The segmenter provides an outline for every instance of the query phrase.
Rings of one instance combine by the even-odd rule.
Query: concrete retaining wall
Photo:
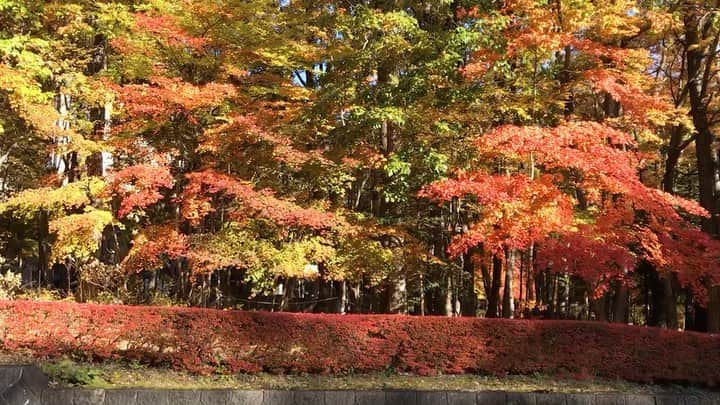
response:
[[[88,405],[92,404],[115,405],[294,405],[511,405],[701,405],[720,404],[719,398],[705,397],[610,394],[551,394],[529,393],[420,391],[250,391],[218,390],[193,391],[147,390],[124,389],[120,390],[96,390],[64,389],[43,391],[40,403],[47,405]]]
[[[617,393],[594,394],[590,393],[576,394],[496,392],[487,391],[481,392],[380,390],[354,391],[288,391],[266,390],[251,391],[233,390],[161,390],[139,389],[97,390],[75,388],[58,389],[48,388],[48,378],[34,366],[0,367],[0,404],[5,405],[193,405],[557,405],[703,405],[720,404],[720,396],[656,395],[636,395]]]

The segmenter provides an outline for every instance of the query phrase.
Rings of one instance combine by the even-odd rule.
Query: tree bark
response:
[[[407,300],[407,279],[404,273],[402,273],[389,280],[388,289],[388,312],[398,314],[407,314],[408,309]]]
[[[703,33],[707,31],[707,27],[698,27],[702,19],[696,10],[687,14],[684,18],[685,37],[687,49],[687,56],[688,92],[690,103],[690,110],[696,132],[695,148],[697,161],[700,204],[710,213],[710,217],[702,219],[702,230],[716,237],[720,231],[718,218],[717,201],[719,193],[718,168],[717,157],[713,147],[714,135],[708,118],[705,95],[707,90],[708,80],[707,75],[703,75],[703,60],[707,51],[710,55],[715,55],[715,46],[708,49],[700,43],[707,41]],[[720,332],[720,286],[709,286],[709,296],[707,312],[707,332]],[[707,66],[713,63],[713,56],[708,56],[708,60],[704,61]],[[717,44],[717,37],[713,43]]]
[[[513,284],[515,260],[515,251],[511,250],[508,250],[507,255],[507,264],[505,274],[505,278],[503,298],[502,313],[503,318],[514,318]]]
[[[618,323],[628,323],[628,303],[629,293],[628,288],[626,284],[622,282],[618,282],[618,284],[616,287],[616,293],[614,298],[613,307],[613,322]]]
[[[682,139],[682,132],[679,126],[672,127],[670,142],[665,163],[665,167],[662,184],[663,186],[663,190],[668,193],[675,194],[675,186],[677,175],[677,166],[683,150]]]
[[[493,255],[492,264],[492,275],[490,295],[488,297],[488,306],[486,314],[486,317],[491,318],[497,318],[500,314],[499,310],[502,269],[502,258],[497,255]]]
[[[453,286],[452,275],[453,274],[449,273],[446,278],[445,298],[444,307],[444,315],[450,317],[453,315],[453,299],[452,294]]]
[[[47,211],[41,209],[38,214],[38,290],[42,287],[44,281],[46,285],[53,279],[50,276],[50,268],[49,264],[50,254],[49,227],[49,216]]]
[[[607,322],[608,320],[608,301],[609,299],[608,294],[604,294],[604,295],[598,298],[591,300],[591,304],[592,310],[595,314],[595,316],[598,321]]]
[[[465,276],[461,296],[462,300],[461,305],[461,314],[464,316],[476,316],[477,300],[477,295],[475,292],[475,267],[472,260],[473,250],[471,250],[463,255],[463,271]]]

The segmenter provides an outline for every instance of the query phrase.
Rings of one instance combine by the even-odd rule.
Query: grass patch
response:
[[[408,389],[419,390],[495,391],[581,393],[594,392],[618,392],[644,394],[658,394],[717,395],[718,391],[677,385],[636,384],[621,380],[591,379],[578,380],[564,379],[543,375],[514,375],[502,377],[475,375],[445,375],[429,377],[392,373],[377,373],[334,376],[308,375],[275,375],[264,373],[255,374],[217,375],[200,376],[167,368],[146,366],[138,363],[125,362],[86,363],[68,359],[37,362],[21,355],[0,355],[0,364],[36,363],[49,377],[52,385],[59,387],[75,386],[104,389],[127,388],[188,389],[233,389],[256,390],[261,389],[294,390]]]
[[[516,376],[446,375],[429,377],[391,373],[378,373],[335,376],[307,375],[273,375],[265,373],[254,374],[220,375],[200,376],[165,368],[149,367],[134,363],[117,362],[97,364],[80,363],[69,360],[41,362],[40,366],[50,377],[52,382],[59,386],[80,386],[90,388],[131,388],[198,389],[267,389],[290,390],[326,390],[381,389],[446,390],[471,391],[498,390],[504,391],[581,393],[586,392],[667,393],[679,393],[701,395],[710,394],[709,390],[673,385],[650,385],[599,379],[576,380],[556,378],[544,375]]]

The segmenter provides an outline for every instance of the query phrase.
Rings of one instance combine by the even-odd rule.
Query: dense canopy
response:
[[[720,331],[720,147],[716,136],[720,106],[720,7],[707,1],[585,0],[279,1],[119,0],[43,2],[23,0],[0,0],[0,269],[21,275],[25,296],[56,294],[81,301],[166,304],[321,312],[362,312],[588,319]]]

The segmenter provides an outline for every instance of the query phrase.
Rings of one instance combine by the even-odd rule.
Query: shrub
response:
[[[11,271],[7,271],[3,274],[0,274],[0,300],[4,300],[13,299],[20,291],[22,280],[21,274],[15,273]]]
[[[53,378],[75,385],[88,385],[102,381],[101,376],[101,371],[95,368],[76,364],[68,360],[62,360],[58,362],[45,364],[43,367],[44,372]]]
[[[191,308],[173,308],[88,305],[60,302],[4,301],[0,303],[0,349],[28,351],[37,356],[56,357],[67,355],[86,360],[127,359],[149,364],[165,364],[198,373],[225,371],[231,372],[318,373],[340,373],[394,370],[425,375],[438,373],[529,374],[538,373],[568,376],[596,376],[642,382],[670,382],[717,386],[720,382],[720,336],[593,322],[565,321],[546,321],[369,315],[332,315],[226,311]]]

